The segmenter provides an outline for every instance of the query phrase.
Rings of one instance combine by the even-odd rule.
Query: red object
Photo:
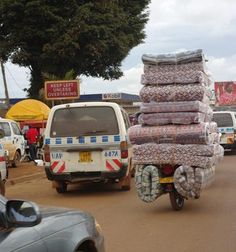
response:
[[[51,161],[50,154],[50,150],[49,145],[46,144],[44,147],[44,158],[45,162],[50,162]]]
[[[39,134],[36,128],[31,128],[27,131],[26,135],[27,141],[28,139],[28,144],[33,144],[37,142],[37,138]]]
[[[45,82],[45,98],[48,100],[71,99],[79,98],[80,95],[79,84],[78,80],[65,80],[63,81],[49,81]]]
[[[170,165],[165,165],[162,167],[162,171],[165,175],[169,175],[173,174],[174,170],[174,166]]]

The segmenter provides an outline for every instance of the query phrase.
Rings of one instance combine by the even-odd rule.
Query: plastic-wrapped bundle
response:
[[[194,70],[184,71],[179,71],[178,68],[176,70],[175,66],[171,65],[167,65],[167,66],[156,67],[152,66],[146,66],[147,69],[147,67],[152,68],[149,73],[143,74],[141,77],[141,84],[144,85],[174,84],[177,83],[182,84],[193,83],[200,84],[200,83],[207,86],[210,86],[211,82],[210,78],[203,72]],[[192,63],[189,64],[179,65],[179,67],[186,66],[192,64]],[[160,70],[160,68],[167,68],[166,73],[165,70]]]
[[[147,164],[158,165],[162,164],[181,165],[196,166],[204,168],[208,168],[216,164],[217,160],[218,159],[214,156],[210,157],[202,156],[193,156],[190,154],[182,154],[180,155],[174,152],[170,154],[172,155],[167,155],[166,153],[162,153],[158,154],[154,153],[148,158],[148,155],[145,155],[142,159],[141,156],[134,155],[132,160],[134,164]]]
[[[174,113],[158,113],[140,114],[139,118],[138,119],[139,124],[146,125],[151,125],[149,126],[158,125],[177,124],[189,124],[196,123],[207,122],[208,119],[207,114],[195,112],[176,112]]]
[[[203,189],[210,185],[214,180],[215,174],[215,168],[214,166],[207,168],[209,169],[194,168],[190,166],[181,166],[176,169],[176,170],[174,174],[174,185],[176,189],[183,197],[196,199],[200,197],[200,194],[202,190]]]
[[[169,157],[174,153],[179,156],[183,155],[198,156],[204,156],[209,157],[216,156],[223,157],[223,155],[222,148],[224,152],[223,147],[218,144],[203,145],[193,144],[188,144],[184,145],[180,144],[161,144],[151,143],[147,143],[145,144],[137,145],[133,145],[133,159],[139,161],[137,162],[142,162],[142,160],[144,160],[150,163],[157,159],[160,154],[164,154],[168,156]]]
[[[209,103],[209,98],[211,94],[210,90],[208,89],[204,86],[198,84],[194,84],[176,85],[172,84],[170,85],[151,85],[143,86],[141,90],[140,91],[140,97],[142,101],[143,102],[147,103],[148,102],[166,102],[187,101],[201,101],[205,103]]]
[[[140,107],[140,112],[145,113],[159,113],[178,112],[197,112],[208,113],[208,110],[210,114],[211,108],[209,111],[209,106],[199,101],[182,101],[178,102],[158,102],[142,103]]]
[[[150,142],[159,143],[166,143],[189,144],[208,144],[212,142],[212,139],[210,135],[209,128],[209,123],[199,123],[201,124],[180,125],[176,125],[154,126],[151,127],[147,126],[135,125],[129,128],[128,132],[129,138],[132,144],[141,144]]]
[[[196,49],[198,50],[187,51],[176,53],[158,54],[159,55],[147,54],[143,54],[142,59],[143,63],[145,64],[152,65],[150,64],[157,65],[161,65],[165,64],[169,65],[174,64],[174,65],[179,64],[183,64],[193,62],[203,62],[204,64],[205,60],[204,55],[202,49]]]
[[[136,166],[135,179],[135,183],[139,198],[145,202],[148,203],[152,202],[162,194],[161,185],[159,181],[159,174],[157,166],[149,165],[147,166]]]

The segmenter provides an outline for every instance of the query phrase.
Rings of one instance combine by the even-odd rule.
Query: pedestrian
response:
[[[30,155],[31,161],[34,161],[35,162],[37,150],[37,139],[39,134],[37,129],[31,126],[29,126],[29,129],[26,134],[26,138],[28,143]]]

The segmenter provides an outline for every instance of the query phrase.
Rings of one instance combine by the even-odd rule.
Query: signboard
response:
[[[217,106],[221,106],[236,105],[236,82],[234,81],[229,81],[225,82],[215,82],[215,98],[216,100],[215,105]]]
[[[45,99],[50,100],[75,99],[79,98],[80,95],[79,82],[78,80],[63,80],[57,81],[46,81],[45,84]]]
[[[108,100],[121,99],[122,97],[121,98],[121,93],[106,93],[102,94],[102,100]]]

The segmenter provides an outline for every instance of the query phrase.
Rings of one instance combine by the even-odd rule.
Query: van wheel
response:
[[[14,168],[18,166],[19,166],[21,157],[19,151],[16,151],[14,157],[12,164],[12,168],[13,166]]]
[[[0,194],[4,196],[5,196],[5,185],[4,181],[0,180]]]
[[[120,181],[121,190],[125,191],[129,191],[131,188],[131,172],[129,172],[128,176],[127,176],[123,179]]]
[[[56,187],[56,191],[59,193],[66,193],[67,191],[67,184],[65,183],[59,183],[58,187]]]

